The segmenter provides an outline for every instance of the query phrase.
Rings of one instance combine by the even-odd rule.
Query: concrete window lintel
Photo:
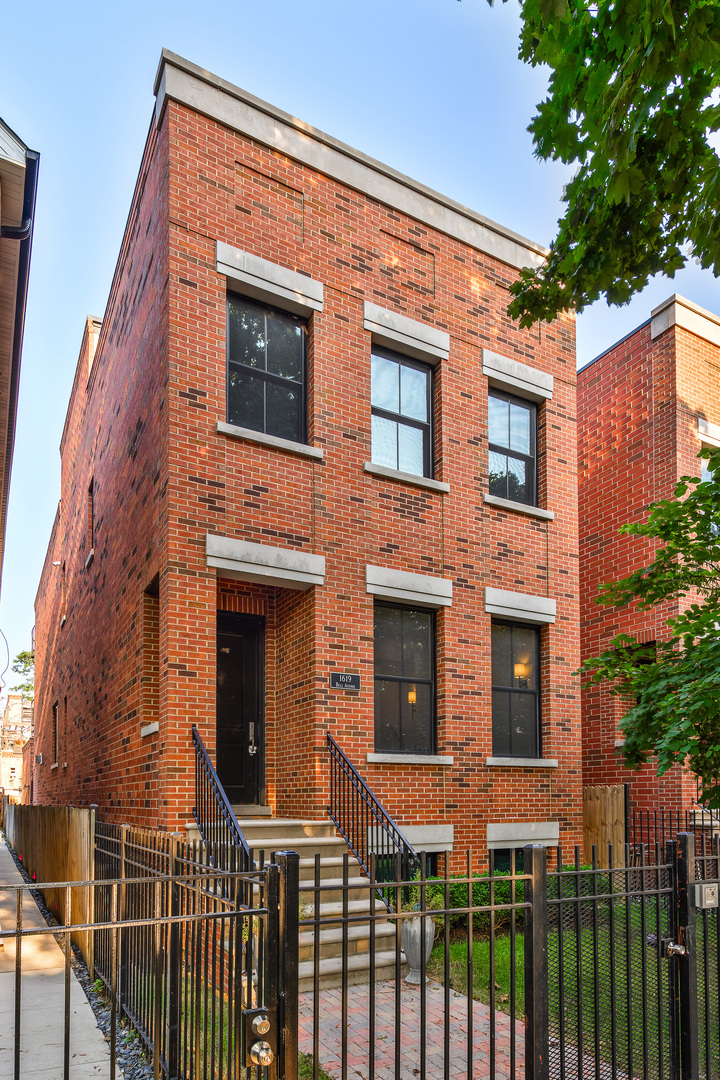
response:
[[[485,612],[514,621],[537,624],[550,624],[555,622],[556,614],[556,600],[552,598],[486,587],[485,592]]]
[[[487,377],[490,386],[536,402],[552,399],[554,384],[553,376],[545,372],[487,349],[482,349],[482,364],[483,374]]]
[[[431,364],[435,364],[449,357],[450,338],[448,333],[421,321],[412,319],[397,312],[365,301],[363,328],[370,332],[374,343],[403,353]]]
[[[218,273],[223,274],[239,293],[266,302],[295,314],[308,316],[323,309],[323,284],[311,278],[218,240],[216,244],[216,268]]]
[[[438,608],[452,605],[452,583],[449,579],[370,565],[366,565],[366,588],[367,592],[380,598],[403,601],[419,607]]]
[[[539,844],[545,846],[555,846],[559,841],[559,822],[541,822],[488,823],[486,827],[487,844],[490,849],[519,847],[529,844]]]

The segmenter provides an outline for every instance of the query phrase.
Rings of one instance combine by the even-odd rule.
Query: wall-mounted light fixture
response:
[[[408,692],[408,703],[414,707],[416,704],[416,688],[413,686]]]

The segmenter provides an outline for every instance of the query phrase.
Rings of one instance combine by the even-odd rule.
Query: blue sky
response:
[[[30,646],[35,593],[59,496],[59,443],[86,314],[102,315],[153,108],[152,86],[161,48],[166,47],[348,143],[538,242],[549,244],[561,209],[560,196],[568,172],[561,166],[536,162],[527,128],[535,105],[545,95],[546,75],[517,61],[519,6],[514,0],[491,9],[484,0],[373,0],[354,5],[340,0],[206,0],[201,4],[184,0],[120,0],[111,4],[39,1],[29,16],[14,4],[3,15],[3,58],[0,67],[0,116],[41,156],[38,202],[22,367],[19,412],[0,603],[0,627],[7,637],[11,656]],[[583,364],[648,317],[651,308],[675,291],[719,313],[718,285],[713,276],[694,267],[669,280],[657,279],[627,307],[612,310],[601,301],[578,317],[578,361]],[[0,639],[0,673],[4,666],[4,646]]]

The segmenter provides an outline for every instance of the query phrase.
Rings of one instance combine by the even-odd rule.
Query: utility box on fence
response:
[[[695,887],[696,889],[696,908],[703,910],[717,908],[720,886],[716,883],[698,882]]]

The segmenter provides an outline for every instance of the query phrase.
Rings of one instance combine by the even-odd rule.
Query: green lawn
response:
[[[667,1042],[668,1020],[668,963],[647,940],[656,933],[658,911],[648,904],[643,917],[640,905],[615,904],[611,931],[608,907],[594,924],[589,904],[578,934],[576,925],[566,926],[561,937],[556,928],[548,932],[548,973],[550,1032],[556,1038],[562,1036],[567,1045],[582,1045],[586,1053],[611,1062],[614,1045],[619,1067],[628,1063],[628,1037],[630,1033],[633,1071],[642,1065],[646,1055],[650,1070]],[[495,937],[495,1009],[509,1014],[512,966],[510,934],[504,933]],[[490,1005],[490,943],[486,935],[473,940],[473,998]],[[467,938],[450,944],[450,985],[459,992],[468,992]],[[521,931],[515,936],[515,1017],[522,1020],[524,1012],[524,939]],[[434,947],[427,969],[432,978],[444,982],[444,946],[441,942]],[[560,987],[565,988],[562,1012]],[[660,911],[662,933],[666,916]],[[615,974],[614,984],[610,977],[611,969]]]
[[[495,1009],[510,1013],[511,974],[512,970],[510,936],[506,934],[495,938]],[[473,942],[473,998],[490,1005],[490,940],[476,937]],[[467,939],[450,944],[449,964],[450,984],[457,992],[466,993],[468,985]],[[517,1016],[522,1016],[524,1009],[524,958],[522,933],[516,935],[515,977],[515,1011]],[[444,944],[436,944],[427,965],[427,974],[432,978],[444,983]]]

